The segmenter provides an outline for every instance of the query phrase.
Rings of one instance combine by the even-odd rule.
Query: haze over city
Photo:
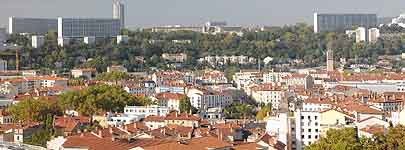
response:
[[[380,1],[378,0],[341,0],[337,1],[323,0],[300,1],[296,0],[270,1],[272,0],[212,0],[199,1],[181,0],[172,0],[168,1],[158,0],[126,0],[127,16],[127,26],[131,28],[136,27],[163,25],[183,24],[188,25],[199,24],[211,20],[223,20],[233,25],[275,25],[294,24],[298,22],[305,22],[312,25],[312,16],[313,12],[334,12],[338,13],[342,12],[363,13],[376,13],[380,16],[397,16],[402,12],[405,5],[405,1],[401,0]],[[55,17],[59,16],[66,17],[111,17],[111,0],[2,0],[2,5],[0,5],[0,26],[6,26],[9,16],[24,17]]]

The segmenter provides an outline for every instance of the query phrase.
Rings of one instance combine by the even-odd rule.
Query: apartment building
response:
[[[282,90],[281,86],[277,86],[269,84],[264,84],[266,85],[261,85],[253,87],[251,93],[253,94],[251,95],[254,100],[258,103],[265,104],[270,104],[272,105],[272,109],[277,110],[278,110],[283,106],[280,106],[284,103],[286,105],[287,105],[286,92],[283,90]]]
[[[206,89],[198,88],[192,88],[188,90],[187,95],[190,99],[191,105],[196,108],[200,109],[214,108],[219,107],[223,108],[231,104],[233,100],[229,94],[223,92],[210,90]]]

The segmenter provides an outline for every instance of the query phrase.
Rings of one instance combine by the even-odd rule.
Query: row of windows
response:
[[[318,119],[318,116],[312,116],[314,117],[308,116],[307,115],[308,120],[311,120],[311,118],[315,118],[313,119],[316,120]],[[301,119],[305,119],[305,117],[303,116],[301,116]]]

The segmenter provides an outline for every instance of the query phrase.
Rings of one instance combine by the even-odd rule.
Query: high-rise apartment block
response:
[[[354,27],[365,27],[366,29],[374,27],[378,26],[377,25],[377,15],[375,14],[323,14],[315,13],[314,16],[314,32],[318,33],[319,32],[343,32],[346,30],[351,29]]]
[[[43,45],[45,42],[45,37],[43,36],[32,36],[31,39],[32,43],[32,47],[34,48],[38,48],[42,46],[43,46]]]
[[[122,2],[121,0],[113,0],[113,19],[119,19],[120,21],[121,28],[125,28],[125,6]]]
[[[377,28],[372,28],[368,30],[368,40],[370,43],[374,43],[377,42],[377,41],[380,36],[380,30]]]
[[[362,42],[366,42],[367,40],[367,29],[364,27],[360,27],[355,30],[356,37],[356,41],[357,43]]]

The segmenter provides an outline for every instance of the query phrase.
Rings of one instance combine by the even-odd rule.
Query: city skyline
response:
[[[162,1],[154,0],[144,0],[132,1],[126,0],[126,9],[127,27],[131,28],[138,27],[144,27],[179,24],[186,25],[198,25],[207,21],[216,20],[226,21],[231,25],[275,25],[294,24],[300,22],[312,24],[312,17],[314,12],[327,13],[376,13],[380,16],[398,16],[402,11],[400,6],[405,5],[404,1],[397,0],[381,3],[375,0],[367,1],[363,0],[357,1],[351,1],[347,0],[326,2],[318,0],[309,2],[301,2],[290,0],[275,2],[260,0],[245,1],[241,0],[224,0],[220,1],[208,0],[203,3],[183,0]],[[60,16],[63,17],[82,17],[89,18],[97,17],[108,18],[112,17],[111,10],[112,12],[111,4],[112,0],[94,0],[88,0],[83,2],[78,0],[72,0],[68,1],[60,0],[41,0],[41,4],[38,0],[5,0],[0,7],[0,26],[6,27],[9,16],[24,17],[37,17],[52,18]],[[89,12],[87,6],[95,6]],[[75,7],[75,11],[71,10]],[[17,10],[25,10],[23,11],[15,11]]]

